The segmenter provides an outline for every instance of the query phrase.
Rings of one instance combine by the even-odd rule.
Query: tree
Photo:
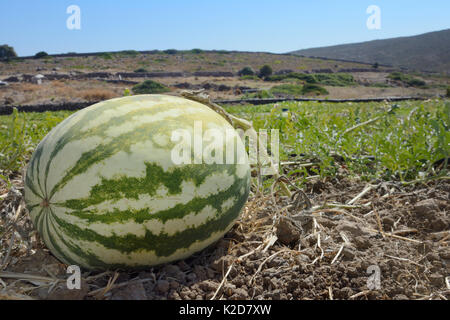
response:
[[[377,69],[378,69],[379,65],[378,61],[377,63],[376,61],[372,66],[372,68]]]
[[[37,53],[36,53],[34,57],[36,59],[38,59],[43,58],[48,56],[48,53],[44,51],[42,51]]]
[[[173,55],[178,53],[179,52],[175,49],[168,49],[163,51],[165,54],[169,54]]]
[[[238,74],[240,76],[245,76],[250,75],[250,76],[255,74],[254,70],[250,67],[245,67],[239,71]]]
[[[17,55],[13,47],[9,46],[6,44],[0,46],[0,60],[9,60],[15,58],[17,58]]]
[[[259,71],[259,77],[261,78],[265,78],[271,75],[273,72],[272,68],[268,65],[263,65]]]

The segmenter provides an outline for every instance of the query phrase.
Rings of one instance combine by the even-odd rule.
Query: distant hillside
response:
[[[376,63],[398,67],[403,67],[414,70],[442,72],[450,74],[450,29],[423,34],[415,36],[395,38],[358,43],[299,50],[291,53],[309,57],[318,57],[356,61],[368,63]]]

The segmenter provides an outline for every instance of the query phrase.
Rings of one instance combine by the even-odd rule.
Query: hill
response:
[[[339,59],[353,61],[358,61],[372,64],[376,63],[420,71],[425,71],[442,72],[450,74],[450,29],[440,31],[432,32],[414,36],[394,38],[357,43],[300,50],[291,53],[309,57],[321,57],[331,59]]]

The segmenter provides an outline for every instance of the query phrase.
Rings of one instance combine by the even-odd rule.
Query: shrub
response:
[[[132,91],[136,94],[152,94],[168,92],[170,91],[170,89],[164,85],[154,81],[150,80],[146,80],[146,81],[136,85],[132,88]]]
[[[213,50],[212,52],[219,54],[228,54],[232,53],[231,51],[223,50]]]
[[[101,101],[110,99],[116,97],[117,95],[112,91],[104,89],[90,89],[82,92],[82,94],[81,94],[83,98],[89,101]]]
[[[335,86],[341,86],[341,87],[354,85],[355,83],[353,76],[351,74],[343,73],[338,73],[334,74],[319,74],[315,75],[317,79],[317,83],[324,85]]]
[[[174,49],[170,49],[162,51],[166,54],[168,54],[173,55],[178,53],[178,50]]]
[[[417,78],[411,78],[406,82],[409,86],[416,87],[424,87],[426,86],[426,82]]]
[[[239,76],[251,76],[255,74],[254,70],[250,67],[247,66],[247,67],[242,68],[238,73]]]
[[[46,51],[43,51],[36,53],[34,56],[35,59],[39,59],[44,58],[49,56],[48,53],[44,52]]]
[[[113,59],[113,55],[111,53],[107,52],[103,53],[102,52],[99,56],[106,60],[110,60]]]
[[[273,93],[278,94],[297,95],[301,95],[303,91],[302,92],[303,89],[301,85],[293,84],[283,84],[281,85],[280,85],[272,87],[270,91]]]
[[[5,44],[0,46],[0,60],[9,60],[15,58],[17,58],[17,55],[13,47],[9,46]]]
[[[415,78],[410,75],[401,73],[402,72],[393,72],[387,77],[395,81],[399,81],[409,86],[416,87],[425,87],[426,85],[425,81],[421,80],[422,79]]]
[[[325,95],[329,93],[326,89],[318,85],[314,84],[308,84],[308,83],[304,85],[302,89],[302,94],[305,95],[311,94],[320,95]]]
[[[118,54],[124,56],[131,56],[133,57],[138,55],[139,53],[138,51],[134,50],[124,50],[117,53]]]
[[[146,73],[149,71],[147,69],[143,68],[139,68],[133,71],[136,73]]]
[[[255,80],[257,81],[261,79],[255,75],[245,75],[243,76],[242,76],[238,79],[243,80]]]
[[[194,48],[196,49],[192,49],[191,52],[191,53],[196,54],[204,53],[203,52],[203,50],[202,49]]]
[[[269,65],[265,65],[261,67],[259,71],[259,77],[261,78],[265,78],[271,75],[272,75],[273,71],[271,67]]]
[[[368,86],[371,87],[380,88],[384,88],[393,87],[387,83],[380,82],[376,82],[376,83],[369,84]]]
[[[356,84],[352,74],[342,73],[327,74],[323,73],[313,74],[295,73],[287,73],[289,74],[278,75],[274,75],[270,76],[265,79],[267,81],[280,81],[288,79],[296,79],[304,81],[311,84],[319,84],[333,86],[348,86]]]
[[[273,87],[270,91],[273,93],[278,94],[283,94],[295,96],[301,95],[316,94],[314,95],[328,94],[328,91],[324,88],[316,84],[311,84],[307,83],[303,86],[294,84],[284,84],[277,86]]]

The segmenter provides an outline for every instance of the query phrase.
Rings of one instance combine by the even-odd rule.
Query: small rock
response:
[[[190,273],[188,274],[187,274],[186,278],[188,282],[192,282],[198,279],[197,278],[197,277],[195,273]]]
[[[372,244],[370,240],[366,237],[362,236],[358,236],[353,239],[353,241],[357,249],[364,250],[365,250],[371,247]]]
[[[163,293],[167,293],[169,291],[170,285],[169,281],[165,280],[158,280],[156,284],[156,288],[159,292]]]
[[[362,230],[354,223],[349,221],[343,221],[337,226],[336,230],[338,231],[342,231],[350,234],[354,237],[361,236],[364,234]]]
[[[314,280],[313,276],[310,276],[304,279],[300,280],[299,284],[300,288],[307,289],[314,287]]]
[[[221,257],[215,260],[211,265],[212,268],[217,272],[221,273],[226,271],[234,260],[234,257],[230,256],[221,256]]]
[[[443,259],[446,260],[450,260],[450,248],[448,247],[446,248],[441,248],[439,252],[439,256]]]
[[[224,294],[228,296],[229,297],[231,297],[236,289],[236,286],[230,283],[226,283],[223,288],[223,290]]]
[[[176,277],[180,271],[181,271],[179,266],[171,264],[167,265],[165,265],[162,270],[164,272],[165,272],[168,277]]]
[[[197,279],[201,281],[206,280],[208,278],[206,274],[205,268],[199,265],[195,265],[193,270],[195,274]]]
[[[147,296],[145,290],[145,289],[142,283],[132,283],[124,287],[116,289],[113,294],[111,298],[111,300],[147,300]]]
[[[414,206],[414,210],[417,216],[427,218],[433,215],[434,213],[435,212],[439,210],[438,202],[434,199],[427,199],[419,202]]]
[[[446,230],[448,226],[448,220],[442,217],[436,217],[436,218],[432,220],[431,225],[432,229],[436,232]]]
[[[340,289],[339,294],[341,299],[347,299],[354,294],[353,290],[352,289],[348,287],[343,287],[345,288]]]
[[[173,289],[177,289],[179,287],[179,283],[176,281],[170,281],[170,288]]]
[[[276,234],[278,238],[279,241],[283,244],[288,245],[295,241],[299,240],[301,235],[301,231],[295,226],[294,226],[292,222],[287,219],[283,217],[281,217],[276,226],[277,229]]]
[[[389,230],[394,226],[395,220],[393,218],[389,217],[384,217],[382,220],[383,225],[385,229]]]
[[[234,291],[234,293],[231,297],[231,299],[239,300],[243,300],[248,299],[249,296],[247,291],[244,289],[240,288],[236,288]]]
[[[441,287],[444,283],[444,277],[440,274],[436,273],[432,273],[428,278],[429,278],[432,285],[437,287]]]
[[[430,252],[426,257],[427,257],[428,261],[436,261],[440,260],[440,259],[438,254],[434,252]]]
[[[205,281],[198,283],[199,288],[201,289],[205,292],[209,292],[211,291],[215,292],[217,289],[218,285],[217,283],[210,280],[205,280]]]
[[[206,273],[208,278],[213,278],[215,277],[215,273],[214,270],[213,270],[210,268],[206,268]]]
[[[355,256],[355,249],[353,247],[347,246],[345,247],[344,247],[342,251],[342,255],[344,256],[346,260],[353,260],[353,259]]]
[[[429,240],[425,240],[425,241],[417,245],[417,250],[418,248],[419,253],[424,254],[426,254],[432,251],[433,249],[433,242]]]

